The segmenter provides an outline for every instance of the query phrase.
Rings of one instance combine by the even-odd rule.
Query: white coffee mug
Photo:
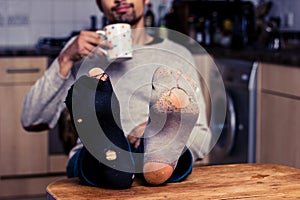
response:
[[[108,60],[132,58],[132,43],[131,30],[131,26],[128,24],[123,23],[119,23],[117,24],[113,24],[105,26],[103,30],[101,30],[95,31],[101,36],[99,37],[104,37],[108,42],[112,44],[113,48],[111,49],[106,50],[102,49],[101,51],[105,54]]]

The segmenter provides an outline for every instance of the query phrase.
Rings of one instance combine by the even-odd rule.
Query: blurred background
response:
[[[299,54],[300,48],[300,0],[151,0],[151,4],[145,6],[146,26],[172,29],[189,36],[189,41],[184,41],[192,52],[198,67],[206,67],[216,62],[218,69],[207,71],[203,74],[208,80],[204,85],[206,89],[212,89],[210,94],[205,90],[208,105],[226,105],[227,109],[225,123],[213,118],[212,110],[208,110],[208,119],[214,123],[211,129],[222,133],[215,146],[206,157],[197,161],[195,166],[234,163],[277,163],[300,168],[299,130],[300,106],[300,59]],[[64,112],[55,128],[41,132],[27,132],[21,127],[20,119],[23,97],[36,80],[41,76],[69,39],[83,30],[94,30],[102,28],[108,23],[93,0],[0,0],[0,151],[0,199],[45,199],[45,187],[55,180],[67,177],[65,173],[69,150],[77,140],[70,124],[69,114]],[[226,102],[222,92],[214,84],[224,84],[226,92]],[[199,44],[212,56],[195,51]],[[223,81],[218,83],[214,79]]]
[[[88,0],[84,1],[80,0],[66,0],[62,1],[58,0],[47,1],[43,0],[26,0],[22,1],[18,0],[0,0],[0,46],[6,46],[35,45],[40,38],[49,37],[61,38],[70,36],[73,30],[74,32],[84,29],[97,28],[101,28],[104,23],[102,15],[95,4],[95,0]],[[275,19],[280,21],[279,29],[287,31],[295,31],[300,29],[299,12],[297,12],[300,6],[300,2],[296,0],[272,0],[268,1],[262,0],[252,0],[248,2],[253,3],[254,9],[269,2],[273,4],[268,8],[260,8],[262,13],[263,17],[263,20]],[[161,19],[163,17],[169,12],[172,5],[173,0],[152,0],[152,10],[155,16],[155,26],[158,26]],[[257,21],[262,19],[261,15],[255,19]],[[201,0],[196,1],[195,2],[201,2]],[[231,1],[223,1],[227,2]]]

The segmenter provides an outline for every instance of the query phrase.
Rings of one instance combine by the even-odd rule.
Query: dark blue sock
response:
[[[84,142],[85,148],[80,153],[78,160],[79,177],[86,183],[90,185],[113,188],[128,188],[133,181],[134,171],[134,164],[131,152],[130,146],[120,126],[120,114],[119,103],[113,91],[112,85],[109,80],[103,81],[85,76],[81,76],[69,90],[66,100],[66,104],[70,112],[73,124],[80,138]]]

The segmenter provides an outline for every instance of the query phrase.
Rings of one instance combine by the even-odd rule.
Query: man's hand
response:
[[[98,45],[102,48],[107,49],[113,48],[111,44],[110,44],[101,37],[100,37],[98,33],[91,31],[81,31],[80,33],[72,43],[59,55],[58,60],[60,67],[60,74],[65,77],[68,75],[70,70],[75,62],[80,60],[85,56],[90,56],[94,54],[92,53],[96,53],[101,56],[105,54],[101,51],[96,49]]]
[[[131,131],[127,137],[127,138],[130,143],[130,144],[134,144],[134,148],[137,148],[140,144],[141,137],[143,136],[144,132],[147,122],[145,122],[139,125]]]

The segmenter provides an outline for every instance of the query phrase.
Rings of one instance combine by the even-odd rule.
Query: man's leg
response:
[[[144,139],[144,148],[145,152],[144,165],[143,169],[145,178],[148,183],[155,185],[161,184],[167,181],[172,175],[189,137],[198,117],[199,111],[195,94],[197,86],[193,80],[192,80],[186,75],[177,70],[173,70],[162,66],[155,71],[152,81],[152,90],[150,106],[149,108],[150,112],[148,123],[145,130]]]
[[[85,143],[93,142],[93,146],[87,145],[80,150],[71,158],[68,168],[71,175],[78,175],[84,183],[90,185],[117,189],[130,187],[133,181],[134,175],[134,164],[129,144],[123,132],[120,128],[119,103],[113,91],[109,78],[105,74],[105,80],[102,75],[100,80],[84,76],[79,78],[69,91],[66,100],[66,104],[70,112],[73,124],[78,132],[79,138],[91,133],[93,137],[85,139]],[[91,155],[96,151],[90,151],[90,148],[96,148],[97,155]],[[91,117],[96,114],[97,117]],[[96,141],[89,141],[91,140],[98,140]]]

